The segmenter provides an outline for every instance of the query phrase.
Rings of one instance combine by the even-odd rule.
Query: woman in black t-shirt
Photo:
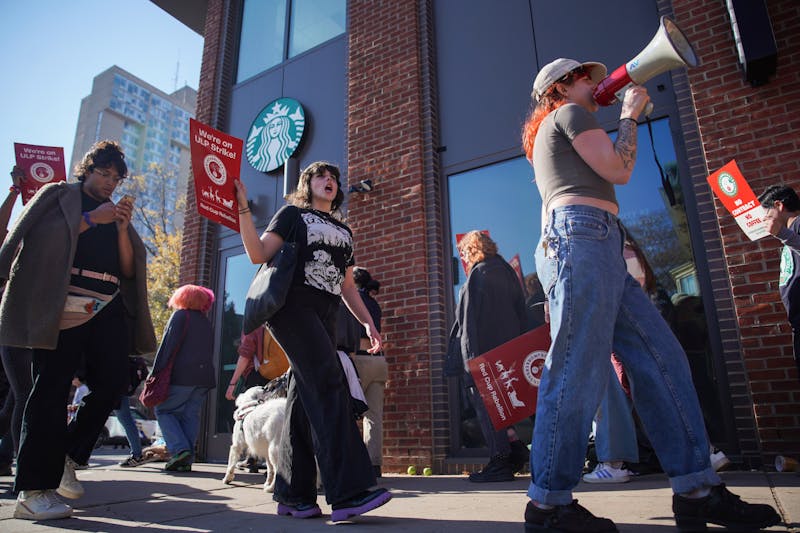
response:
[[[255,264],[268,262],[288,238],[298,243],[298,262],[286,304],[265,324],[286,353],[292,370],[288,391],[285,420],[273,498],[278,502],[278,514],[302,518],[318,517],[321,513],[317,501],[315,454],[328,503],[332,506],[332,522],[340,521],[365,513],[386,503],[392,495],[384,489],[369,490],[376,482],[370,460],[354,419],[348,386],[336,353],[335,330],[338,306],[341,299],[368,332],[372,353],[381,351],[381,338],[359,295],[353,279],[352,233],[349,228],[334,216],[343,201],[338,168],[325,162],[316,162],[302,171],[296,192],[290,197],[290,203],[275,214],[265,232],[259,238],[248,206],[246,187],[236,180],[241,235],[248,258]]]

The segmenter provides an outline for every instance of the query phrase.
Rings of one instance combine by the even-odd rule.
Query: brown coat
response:
[[[81,219],[81,184],[61,182],[45,186],[25,208],[0,249],[0,279],[8,279],[0,308],[0,345],[49,349],[55,349],[58,341],[60,320],[66,298],[71,269],[76,251]],[[131,332],[133,354],[153,353],[157,345],[148,305],[146,279],[146,249],[131,224],[128,229],[134,252],[135,266],[135,278],[122,280],[120,288]]]

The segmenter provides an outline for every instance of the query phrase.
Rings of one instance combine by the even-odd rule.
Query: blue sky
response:
[[[64,147],[67,164],[70,160],[81,100],[90,93],[94,76],[115,64],[165,92],[172,92],[175,87],[176,68],[179,62],[178,86],[198,87],[203,41],[201,37],[148,0],[101,1],[97,0],[30,0],[23,2],[3,0],[0,22],[0,71],[3,75],[0,102],[0,183],[2,199],[10,184],[9,173],[14,163],[13,142]]]

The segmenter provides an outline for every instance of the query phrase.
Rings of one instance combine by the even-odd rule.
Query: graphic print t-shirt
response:
[[[275,214],[266,230],[277,233],[285,240],[292,240],[292,229],[296,224],[294,239],[299,245],[298,265],[293,283],[312,287],[336,296],[340,296],[346,268],[355,265],[353,253],[352,233],[348,227],[327,213],[311,209],[305,209],[294,206],[284,206]]]

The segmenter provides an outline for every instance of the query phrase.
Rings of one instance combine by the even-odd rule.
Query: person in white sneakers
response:
[[[0,346],[33,347],[33,386],[25,406],[14,489],[19,492],[14,515],[16,519],[45,520],[70,516],[72,508],[58,500],[56,493],[75,500],[85,492],[75,476],[76,463],[85,464],[112,408],[129,385],[128,354],[153,352],[156,342],[147,300],[146,281],[146,249],[130,223],[133,205],[124,199],[115,204],[110,197],[128,172],[121,147],[112,141],[96,142],[74,170],[78,182],[47,184],[28,203],[0,249],[0,279],[8,279],[0,308]],[[83,361],[90,393],[75,418],[68,427],[64,409],[72,378]]]

